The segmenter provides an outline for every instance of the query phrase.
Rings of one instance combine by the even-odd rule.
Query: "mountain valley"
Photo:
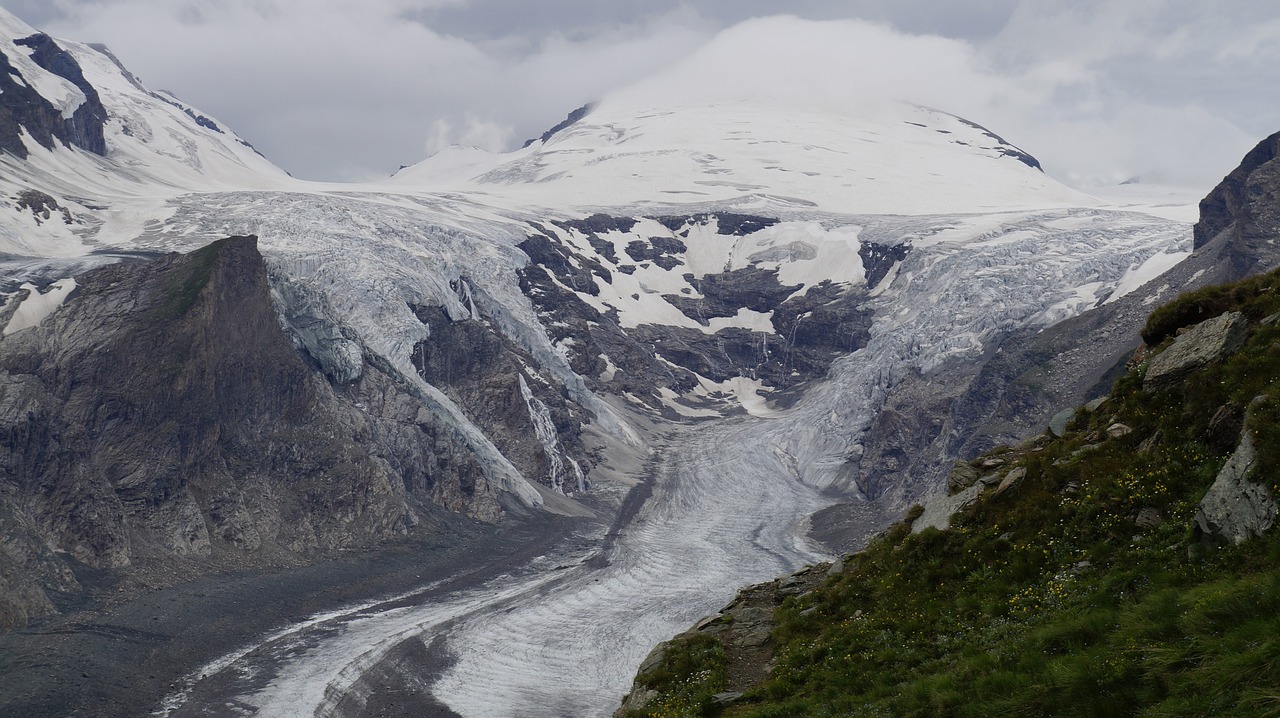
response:
[[[975,122],[915,104],[876,101],[854,114],[757,102],[654,106],[624,91],[574,113],[555,129],[507,154],[451,147],[382,181],[351,185],[294,180],[220,120],[137,81],[106,48],[45,36],[0,9],[0,237],[0,467],[0,713],[31,716],[610,715],[652,648],[731,600],[738,589],[870,547],[845,565],[881,562],[903,540],[902,518],[946,495],[956,467],[1037,436],[1064,410],[1106,395],[1144,339],[1149,313],[1181,295],[1276,267],[1276,136],[1266,140],[1201,204],[1199,224],[1168,218],[1168,208],[1096,199],[1056,182],[1026,153]],[[809,594],[781,604],[781,630],[812,631]],[[1079,449],[1070,438],[1040,446],[1048,458]],[[1071,437],[1101,431],[1078,413]],[[1028,464],[1029,484],[1057,472]]]

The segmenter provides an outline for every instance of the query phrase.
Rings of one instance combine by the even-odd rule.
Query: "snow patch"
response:
[[[37,325],[61,305],[77,286],[74,278],[66,278],[51,284],[42,293],[36,286],[26,282],[20,287],[29,293],[20,303],[3,331],[6,336]]]
[[[1111,303],[1132,292],[1168,271],[1191,255],[1191,251],[1162,252],[1155,254],[1140,264],[1130,268],[1122,278],[1113,292],[1104,303]],[[1198,278],[1199,274],[1192,278]]]

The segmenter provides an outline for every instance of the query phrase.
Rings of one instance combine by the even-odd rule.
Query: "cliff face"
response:
[[[1224,231],[1231,231],[1236,238],[1248,238],[1269,227],[1274,235],[1278,213],[1276,199],[1277,186],[1280,182],[1280,163],[1275,162],[1280,152],[1280,133],[1276,133],[1263,140],[1244,157],[1240,165],[1234,170],[1207,196],[1200,203],[1200,219],[1194,230],[1195,248],[1199,249]]]
[[[369,365],[352,384],[334,384],[307,364],[285,335],[269,296],[266,271],[254,237],[233,237],[187,255],[172,255],[148,263],[112,265],[83,275],[65,303],[38,325],[0,338],[0,535],[1,628],[53,611],[58,596],[78,591],[75,569],[117,569],[237,553],[267,557],[368,544],[409,533],[439,507],[491,521],[501,516],[499,501],[471,454],[411,397],[391,372]]]
[[[51,149],[57,140],[99,155],[106,155],[104,131],[107,115],[96,90],[85,78],[79,65],[73,57],[55,43],[48,35],[38,33],[16,41],[19,53],[29,47],[30,60],[38,67],[72,84],[83,95],[79,105],[69,113],[59,109],[43,96],[4,53],[0,52],[0,149],[26,159],[28,152],[21,138],[23,131],[44,148]]]

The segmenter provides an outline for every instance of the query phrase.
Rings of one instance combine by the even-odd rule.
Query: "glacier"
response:
[[[807,535],[812,514],[841,500],[861,502],[887,521],[938,486],[868,484],[867,438],[878,415],[905,381],[944,384],[955,368],[999,352],[1006,337],[1040,331],[1136,290],[1188,256],[1192,233],[1180,210],[1091,197],[1061,185],[1028,161],[1030,156],[978,125],[938,110],[894,102],[871,103],[854,114],[748,101],[653,107],[621,93],[556,133],[509,154],[452,148],[377,183],[323,184],[289,178],[214,118],[142,86],[105,48],[61,40],[110,109],[105,158],[71,147],[30,146],[27,160],[0,155],[0,192],[39,191],[66,210],[67,219],[41,220],[22,206],[0,206],[0,247],[6,287],[30,286],[6,333],[38,320],[34,290],[95,263],[195,249],[228,235],[256,235],[268,268],[273,302],[290,337],[336,385],[353,380],[371,358],[388,368],[473,454],[513,515],[589,515],[572,539],[524,567],[475,586],[434,585],[310,617],[211,661],[174,688],[156,715],[353,716],[372,689],[360,679],[406,644],[426,645],[455,659],[419,685],[461,716],[604,716],[614,710],[649,647],[723,605],[740,587],[831,557]],[[524,475],[461,404],[416,371],[412,355],[432,334],[413,307],[440,307],[451,320],[482,322],[529,357],[517,387],[552,469],[547,477]],[[643,370],[619,356],[583,356],[603,326],[621,337],[674,338],[698,351],[748,336],[756,366],[728,366],[720,376],[633,339],[644,370],[688,380],[621,392],[618,378]],[[815,311],[800,312],[786,333],[777,327],[785,302],[811,300],[819,291],[867,326],[810,378],[770,353],[789,352]],[[589,413],[588,433],[600,458],[588,474],[559,442],[547,406],[534,395],[538,378]],[[748,275],[778,292],[769,308],[716,306],[715,283]],[[23,72],[65,110],[76,100],[58,77],[26,64]],[[0,50],[16,58],[13,41],[34,32],[0,10]],[[581,313],[574,325],[555,317],[530,287]],[[49,306],[75,288],[65,282],[37,301]],[[548,254],[537,260],[522,248],[534,236]],[[754,371],[769,361],[781,361],[781,372]],[[637,509],[626,497],[647,493]],[[586,230],[600,216],[610,227]]]

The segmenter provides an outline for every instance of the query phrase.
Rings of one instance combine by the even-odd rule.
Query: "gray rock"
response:
[[[1229,312],[1199,323],[1177,338],[1172,345],[1156,356],[1149,364],[1143,385],[1144,391],[1155,391],[1173,385],[1194,371],[1236,351],[1244,343],[1248,333],[1248,320],[1240,312]]]
[[[1144,507],[1139,511],[1134,519],[1135,524],[1142,528],[1153,528],[1163,523],[1163,518],[1160,512],[1156,509],[1152,507]]]
[[[1142,441],[1137,448],[1137,452],[1141,454],[1148,454],[1153,450],[1160,441],[1162,437],[1161,432],[1158,431],[1153,434]]]
[[[631,711],[645,709],[650,703],[661,696],[659,692],[653,689],[637,687],[624,698],[622,705],[614,715],[619,716],[624,715]]]
[[[665,657],[668,644],[667,641],[656,645],[641,663],[637,670],[637,675],[641,676],[655,669],[660,666]]]
[[[738,691],[728,691],[712,695],[712,702],[717,706],[722,708],[727,707],[741,698],[745,693]]]
[[[1239,446],[1223,467],[1198,507],[1195,519],[1196,528],[1204,535],[1223,537],[1237,544],[1265,532],[1274,525],[1277,513],[1277,505],[1268,488],[1250,480],[1257,464],[1257,455],[1250,427],[1253,410],[1267,398],[1256,397],[1247,411]]]
[[[977,484],[983,487],[995,486],[999,484],[1002,478],[1000,474],[995,472],[994,472],[983,475],[978,479]]]
[[[693,630],[696,631],[700,631],[717,622],[722,618],[722,614],[715,614],[717,615],[707,616],[701,619],[694,625]]]
[[[1108,397],[1104,396],[1093,399],[1086,403],[1084,407],[1087,412],[1091,413],[1095,412],[1104,404],[1108,401]]]
[[[962,490],[973,484],[980,477],[980,472],[968,462],[962,461],[957,461],[951,470],[948,477],[948,492],[953,493]]]
[[[1226,453],[1234,448],[1237,442],[1243,426],[1243,412],[1240,407],[1229,401],[1217,409],[1207,427],[1206,438],[1211,447],[1220,453]]]
[[[995,495],[999,495],[1020,485],[1027,475],[1027,471],[1025,467],[1018,466],[1011,470],[1003,479],[995,490]]]
[[[1114,439],[1121,438],[1133,432],[1132,428],[1122,423],[1115,423],[1107,428],[1106,432],[1109,437]]]
[[[936,495],[924,504],[924,511],[912,524],[911,533],[919,533],[930,527],[943,531],[949,529],[952,516],[958,511],[974,502],[987,486],[980,481],[960,492],[952,495]]]
[[[1049,424],[1049,429],[1052,434],[1057,437],[1062,437],[1066,435],[1068,425],[1076,414],[1076,408],[1070,408],[1059,412],[1052,417]]]
[[[748,648],[757,648],[765,645],[770,640],[772,629],[772,625],[759,625],[747,631],[736,634],[733,640],[737,645]]]

